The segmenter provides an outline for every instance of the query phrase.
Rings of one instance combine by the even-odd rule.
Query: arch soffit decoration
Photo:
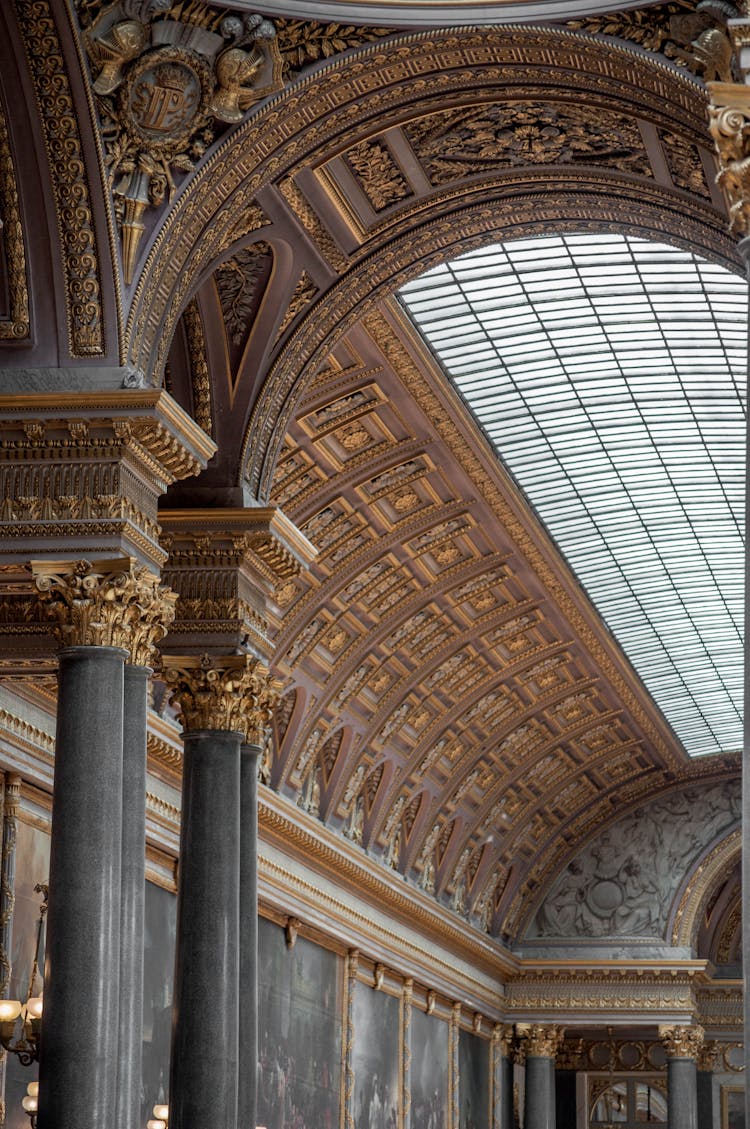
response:
[[[158,382],[176,321],[197,283],[249,238],[256,238],[263,196],[299,196],[298,173],[320,168],[351,147],[394,126],[441,107],[531,99],[586,108],[588,115],[612,111],[646,122],[652,137],[664,130],[708,154],[705,89],[684,72],[638,48],[567,30],[515,27],[399,36],[363,49],[300,80],[248,118],[216,151],[186,187],[153,243],[137,285],[128,324],[128,358]],[[715,201],[645,176],[627,176],[595,165],[589,167],[553,164],[476,179],[471,189],[439,188],[401,205],[385,223],[375,224],[345,253],[329,235],[316,250],[330,258],[331,283],[277,352],[248,428],[244,461],[249,486],[258,497],[267,496],[275,457],[302,387],[342,328],[361,317],[365,307],[435,261],[508,234],[528,233],[533,222],[624,227],[668,236],[727,262],[737,262]],[[309,204],[301,225],[323,227],[309,218]]]
[[[414,116],[414,92],[458,106],[470,100],[529,98],[623,108],[623,104],[662,129],[671,129],[696,146],[706,145],[705,95],[699,84],[639,51],[564,31],[514,28],[509,32],[455,32],[398,38],[321,69],[269,103],[222,145],[188,186],[155,241],[138,284],[129,326],[130,359],[141,364],[153,355],[152,377],[158,381],[163,355],[152,347],[160,337],[166,343],[197,279],[203,280],[241,245],[258,238],[258,201],[293,184],[296,173],[312,163],[322,166],[350,147]],[[386,221],[374,225],[349,252],[323,242],[315,249],[329,260],[331,283],[277,353],[248,430],[254,449],[246,448],[246,471],[252,490],[258,497],[269,496],[275,459],[304,391],[336,343],[403,280],[452,255],[511,234],[528,234],[557,225],[575,229],[611,226],[643,235],[662,235],[726,262],[735,263],[734,246],[724,233],[724,218],[710,200],[656,181],[605,169],[547,165],[542,168],[512,169],[457,188],[444,188],[395,210]],[[519,867],[516,888],[505,891],[497,878],[494,921],[499,926],[506,911],[508,929],[518,936],[524,907],[559,864],[559,839],[551,840],[532,868]],[[460,816],[446,824],[447,838],[440,858],[441,882],[446,893],[469,847]],[[393,812],[383,802],[379,815],[377,788],[369,805],[369,829],[387,828]],[[610,796],[588,811],[586,827],[611,817]],[[629,796],[648,794],[649,782],[638,782]],[[394,776],[381,765],[378,785]],[[426,827],[429,804],[421,803],[420,818]],[[478,96],[477,69],[487,78]],[[486,877],[489,864],[480,857],[479,870]],[[289,755],[297,757],[296,733]],[[420,844],[408,845],[413,860]],[[146,307],[154,292],[163,298]],[[241,218],[245,212],[250,218],[243,232]]]

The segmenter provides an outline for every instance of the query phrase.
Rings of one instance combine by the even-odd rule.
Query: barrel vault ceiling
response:
[[[689,51],[692,38],[715,19],[680,0],[634,13],[578,17],[565,28],[501,29],[402,36],[392,29],[278,19],[278,91],[218,140],[191,181],[180,182],[172,211],[151,211],[133,283],[119,287],[132,334],[122,333],[127,358],[156,376],[217,443],[219,453],[201,479],[169,493],[169,508],[248,495],[278,504],[319,551],[314,567],[276,590],[272,627],[275,669],[284,685],[263,770],[265,784],[350,841],[372,864],[404,877],[479,928],[510,943],[522,938],[545,890],[587,840],[645,798],[692,783],[737,779],[736,756],[690,760],[393,296],[399,285],[447,257],[504,238],[550,231],[620,230],[677,243],[737,269],[706,126],[705,64]],[[196,283],[158,311],[162,272],[189,262]],[[737,881],[715,903],[727,949]],[[199,191],[217,212],[187,243]],[[97,110],[104,155],[116,137],[102,103]],[[279,145],[256,148],[255,116]],[[90,26],[99,6],[80,0],[79,23]]]

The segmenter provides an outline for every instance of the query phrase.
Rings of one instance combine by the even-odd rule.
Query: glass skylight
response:
[[[746,287],[741,278],[682,249],[615,234],[567,234],[511,242],[486,248],[433,269],[400,291],[402,302],[560,547],[586,590],[690,755],[700,755],[742,748],[744,522]]]

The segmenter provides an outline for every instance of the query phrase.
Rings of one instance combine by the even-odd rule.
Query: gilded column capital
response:
[[[556,1068],[563,1070],[580,1070],[583,1050],[583,1038],[575,1039],[562,1039],[558,1047],[556,1057]]]
[[[162,662],[166,682],[171,689],[170,701],[178,706],[184,730],[215,730],[240,733],[248,744],[260,744],[278,698],[280,684],[270,676],[268,669],[257,659],[248,655],[213,656],[205,654],[198,656],[164,656]]]
[[[136,665],[150,666],[156,642],[164,636],[174,616],[175,594],[162,587],[158,576],[130,557],[100,561],[49,562],[43,561],[32,562],[32,570],[39,597],[53,623],[54,634],[63,646],[111,646],[127,650]]]
[[[697,1066],[699,1070],[707,1072],[713,1072],[716,1068],[720,1058],[721,1050],[720,1042],[712,1040],[704,1043],[699,1047],[697,1059]]]
[[[729,230],[742,237],[750,235],[750,86],[731,83],[708,82],[708,88],[711,101],[709,107],[709,128],[715,143],[719,164],[719,171],[716,178],[717,183],[723,190],[728,201]]]
[[[542,1057],[554,1059],[558,1049],[563,1039],[564,1031],[562,1027],[555,1025],[525,1024],[517,1024],[516,1030],[522,1041],[525,1057]]]
[[[508,1058],[511,1057],[514,1038],[514,1027],[510,1024],[505,1024],[499,1023],[494,1025],[492,1033],[492,1042],[497,1046],[502,1057]]]
[[[676,1024],[674,1025],[661,1025],[658,1030],[659,1037],[666,1050],[668,1058],[685,1059],[696,1059],[704,1039],[704,1030],[700,1025]]]

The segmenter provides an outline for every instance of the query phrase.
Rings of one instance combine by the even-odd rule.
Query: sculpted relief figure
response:
[[[546,896],[529,930],[528,937],[549,938],[664,937],[669,911],[680,884],[702,853],[718,838],[738,823],[740,816],[739,784],[735,782],[699,790],[694,788],[658,798],[600,833],[567,867]]]

